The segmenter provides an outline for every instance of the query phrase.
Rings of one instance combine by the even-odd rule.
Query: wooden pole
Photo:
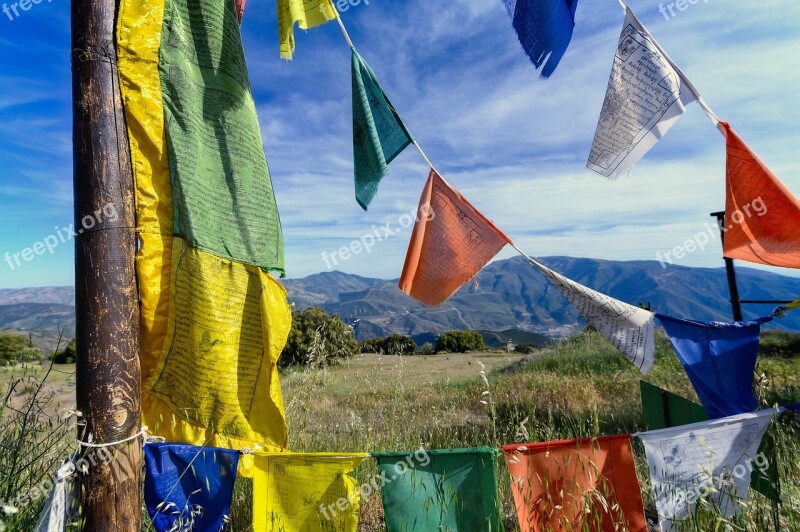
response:
[[[138,294],[134,266],[136,244],[133,175],[119,85],[115,45],[117,0],[72,0],[72,47],[73,119],[76,268],[77,405],[82,414],[78,438],[100,444],[131,440],[105,449],[82,448],[89,470],[82,476],[83,492],[81,512],[83,529],[91,531],[139,531],[141,527],[141,487],[142,441],[135,437],[140,431],[141,394],[140,390]]]
[[[736,323],[743,321],[743,317],[734,263],[733,259],[724,257],[729,288],[732,308],[733,319]],[[720,232],[721,241],[724,251],[724,241],[726,228],[725,213],[724,211],[712,213],[709,215],[716,218]]]

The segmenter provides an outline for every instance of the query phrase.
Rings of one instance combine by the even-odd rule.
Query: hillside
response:
[[[578,330],[583,324],[575,310],[541,274],[520,257],[491,263],[478,275],[475,284],[467,285],[440,307],[427,308],[401,293],[396,281],[367,278],[340,272],[326,272],[284,281],[292,301],[299,307],[320,306],[353,324],[360,339],[397,333],[427,339],[447,330],[470,329],[485,331],[509,331],[506,336],[520,335],[520,331],[549,336],[562,336]],[[655,311],[690,319],[730,321],[730,308],[725,270],[673,266],[664,270],[657,261],[637,261],[625,262],[563,257],[541,259],[543,263],[578,282],[632,304],[650,303]],[[34,337],[52,343],[62,326],[70,337],[74,331],[73,289],[68,287],[0,290],[0,330],[14,330],[34,333]],[[741,267],[737,271],[742,299],[788,299],[800,296],[800,279]],[[787,330],[800,331],[800,311],[768,326]],[[745,306],[745,318],[754,318],[769,313],[775,305]]]

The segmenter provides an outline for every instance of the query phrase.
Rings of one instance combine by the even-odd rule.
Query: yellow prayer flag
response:
[[[300,29],[308,29],[318,26],[335,19],[338,14],[331,0],[278,0],[278,18],[281,58],[292,59],[295,48],[294,31],[294,24],[298,22]]]
[[[349,475],[369,455],[365,453],[342,454],[322,453],[312,454],[290,453],[256,454],[253,493],[253,526],[255,532],[329,532],[356,532],[360,499],[355,479]]]
[[[800,298],[797,299],[797,300],[791,303],[784,308],[787,310],[793,310],[799,308],[800,308]]]

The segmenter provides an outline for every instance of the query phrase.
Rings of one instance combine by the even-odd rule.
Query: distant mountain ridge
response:
[[[441,307],[427,308],[399,291],[396,280],[368,278],[336,271],[316,274],[304,278],[283,280],[291,301],[298,307],[320,306],[353,324],[360,339],[399,333],[427,339],[449,330],[468,329],[486,331],[506,331],[512,329],[551,336],[561,336],[574,332],[584,325],[582,319],[560,292],[522,257],[493,262],[477,276],[475,284],[466,285]],[[665,269],[656,261],[611,261],[565,257],[549,257],[540,261],[573,280],[631,304],[651,304],[654,311],[679,317],[700,320],[730,321],[731,315],[726,274],[723,268],[714,269],[671,266]],[[33,332],[35,338],[54,339],[60,326],[70,338],[74,333],[74,290],[70,287],[0,290],[0,329]],[[739,266],[737,270],[740,294],[746,300],[774,300],[791,299],[800,295],[800,278],[792,278]],[[800,310],[769,326],[800,332]],[[775,305],[744,306],[745,320],[767,315]]]

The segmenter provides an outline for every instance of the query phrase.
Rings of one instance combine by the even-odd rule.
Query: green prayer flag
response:
[[[381,488],[387,531],[394,532],[424,530],[447,531],[496,531],[503,530],[500,516],[496,477],[497,450],[485,447],[471,449],[420,451],[413,453],[374,453],[383,484]]]
[[[197,248],[237,262],[255,265],[267,270],[284,271],[283,236],[244,56],[238,18],[233,1],[203,0],[166,0],[159,60],[167,144],[173,193],[174,223],[173,232]]]
[[[641,380],[640,382],[643,411],[646,424],[650,430],[655,430],[680,426],[710,420],[703,406]],[[764,472],[754,466],[751,477],[751,488],[773,501],[780,502],[780,490],[777,466],[771,444],[771,440],[768,435],[763,440],[758,453],[766,456],[769,464]]]
[[[352,55],[353,127],[355,179],[355,195],[360,206],[365,210],[377,193],[379,184],[388,171],[388,164],[412,142],[412,136],[408,131],[386,95],[380,87],[373,71],[354,49]]]

